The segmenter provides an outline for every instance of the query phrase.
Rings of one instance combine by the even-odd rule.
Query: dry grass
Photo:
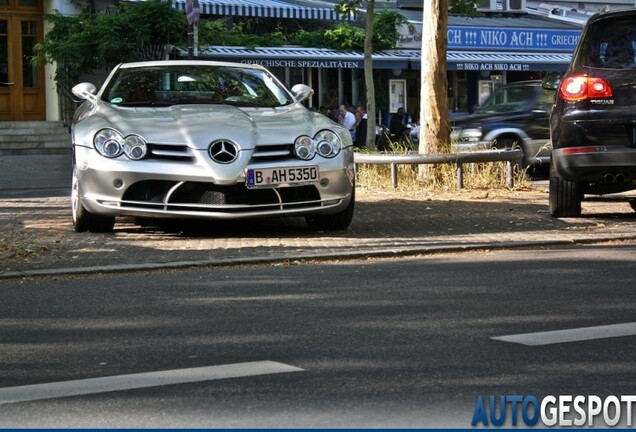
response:
[[[428,165],[428,176],[421,179],[420,170],[422,166],[405,164],[397,165],[397,191],[407,192],[420,191],[450,191],[457,190],[457,164]],[[508,189],[507,182],[507,162],[490,162],[488,163],[472,163],[463,165],[463,181],[465,189],[476,190]],[[392,185],[390,165],[372,164],[357,164],[357,186],[364,190],[395,191]],[[515,188],[527,188],[530,184],[528,175],[524,170],[516,171],[514,177]]]

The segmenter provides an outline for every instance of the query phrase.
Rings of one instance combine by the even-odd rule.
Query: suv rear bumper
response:
[[[583,147],[571,147],[554,149],[552,158],[557,174],[564,179],[571,181],[601,182],[608,183],[618,182],[628,182],[636,179],[636,148],[621,146],[587,146]]]

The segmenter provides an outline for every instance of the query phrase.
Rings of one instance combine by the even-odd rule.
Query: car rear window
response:
[[[598,68],[615,69],[636,69],[636,23],[633,17],[629,18],[623,17],[621,18],[600,20],[591,25],[582,44],[578,59],[579,65]]]

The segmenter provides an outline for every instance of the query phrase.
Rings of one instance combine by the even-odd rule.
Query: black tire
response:
[[[77,176],[73,172],[72,185],[72,218],[75,232],[113,232],[116,217],[96,215],[86,210],[81,202],[81,195]]]
[[[355,205],[355,187],[353,188],[350,202],[347,207],[341,212],[333,214],[323,214],[309,215],[305,217],[307,223],[310,228],[314,230],[345,230],[350,224],[353,217]]]
[[[580,185],[576,182],[562,179],[556,172],[553,164],[550,165],[549,186],[549,212],[554,217],[579,217],[581,214],[581,206],[583,195]]]

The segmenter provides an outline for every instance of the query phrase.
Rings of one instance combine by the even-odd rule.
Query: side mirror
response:
[[[96,87],[93,83],[84,82],[76,85],[72,89],[72,93],[79,98],[84,100],[95,101],[95,95],[97,91]]]
[[[558,87],[560,83],[562,77],[560,73],[549,73],[543,78],[542,83],[542,87],[547,90],[557,90]]]
[[[302,102],[312,96],[314,92],[312,88],[304,84],[297,84],[292,87],[291,91],[294,96],[298,102]]]

